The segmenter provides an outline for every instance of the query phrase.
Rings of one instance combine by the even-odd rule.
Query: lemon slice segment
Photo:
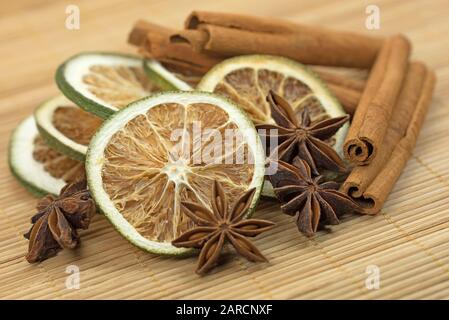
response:
[[[230,204],[243,192],[251,188],[257,188],[248,216],[254,210],[262,188],[264,177],[264,151],[253,124],[242,110],[226,99],[209,93],[197,92],[168,92],[153,95],[133,103],[107,120],[95,135],[90,143],[86,159],[86,170],[89,187],[98,206],[122,235],[135,245],[145,250],[159,254],[182,255],[192,252],[191,249],[177,248],[171,245],[171,241],[185,231],[193,226],[193,222],[182,212],[181,201],[194,201],[210,207],[210,191],[215,180],[219,180],[223,184]],[[200,125],[199,135],[194,134]]]

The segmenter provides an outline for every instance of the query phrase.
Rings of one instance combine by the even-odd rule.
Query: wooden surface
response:
[[[366,1],[237,0],[215,1],[204,0],[186,1],[150,0],[145,1],[91,0],[87,1],[19,0],[0,2],[0,151],[2,158],[0,165],[0,298],[26,299],[45,298],[144,298],[148,299],[207,298],[217,299],[238,298],[266,299],[391,298],[449,298],[449,153],[447,140],[449,133],[449,27],[448,16],[449,0],[417,1],[375,1],[381,9],[381,30],[369,31],[364,28]],[[304,23],[323,23],[329,27],[375,34],[405,33],[414,44],[413,57],[424,61],[436,71],[438,81],[433,102],[413,155],[381,214],[374,216],[349,216],[329,233],[322,232],[310,240],[298,234],[291,218],[281,214],[275,205],[268,204],[257,212],[257,216],[275,221],[278,226],[254,242],[271,261],[266,264],[253,264],[235,256],[211,275],[201,278],[194,274],[195,259],[179,260],[152,255],[135,248],[120,236],[103,217],[97,216],[88,231],[82,232],[82,247],[75,251],[66,251],[38,265],[29,265],[24,258],[28,243],[21,235],[28,230],[36,200],[17,183],[9,172],[6,158],[8,140],[12,129],[40,103],[58,93],[53,80],[55,69],[65,58],[84,50],[108,50],[134,52],[126,43],[127,34],[136,18],[144,18],[170,26],[181,27],[184,17],[193,9],[221,10],[281,17]],[[65,29],[65,9],[67,4],[78,4],[81,11],[81,29],[73,31]],[[365,287],[366,269],[371,264],[380,269],[380,289],[371,291]],[[68,265],[76,265],[81,271],[80,290],[67,289],[65,285]]]

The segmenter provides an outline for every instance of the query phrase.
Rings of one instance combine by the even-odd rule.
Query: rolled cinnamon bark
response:
[[[348,87],[344,85],[340,85],[332,83],[327,82],[327,84],[332,93],[334,94],[344,108],[346,112],[352,116],[354,114],[362,94],[361,91],[356,90]]]
[[[302,25],[270,18],[230,14],[195,11],[187,19],[184,25],[187,29],[173,35],[170,40],[174,43],[185,43],[191,46],[193,50],[207,54],[213,53],[230,56],[249,54],[266,54],[279,55],[291,58],[305,64],[367,68],[371,67],[382,44],[382,39],[349,32],[335,31],[322,28]]]
[[[187,71],[196,75],[201,75],[208,71],[214,65],[222,61],[224,57],[201,54],[195,51],[189,46],[184,43],[170,42],[170,37],[173,33],[172,29],[151,23],[143,20],[139,20],[135,24],[129,35],[128,40],[129,43],[138,47],[140,54],[147,58],[154,58],[173,69],[181,69],[183,74]],[[330,72],[319,70],[314,70],[329,86],[330,90],[333,92],[349,114],[353,114],[360,98],[364,85],[364,81],[354,79]]]
[[[323,80],[327,83],[336,85],[340,86],[360,92],[364,90],[367,81],[361,79],[357,79],[352,76],[338,74],[334,72],[325,71],[321,69],[313,68],[311,69]]]
[[[379,149],[378,156],[368,165],[355,167],[342,186],[342,190],[361,205],[365,214],[377,214],[383,206],[396,181],[400,175],[413,149],[422,124],[429,106],[435,82],[435,77],[433,72],[427,70],[423,63],[415,62],[410,64],[398,101],[390,120],[388,130],[383,143]]]
[[[191,50],[190,46],[183,43],[170,43],[169,38],[172,33],[173,35],[174,30],[142,20],[138,20],[128,36],[128,43],[139,47],[139,53],[148,58],[153,58],[165,63],[181,68],[187,69],[196,73],[205,73],[213,66],[224,59],[213,55],[207,55]]]
[[[398,35],[387,39],[384,44],[369,75],[365,88],[356,111],[343,148],[345,156],[351,163],[358,165],[365,165],[370,163],[376,156],[379,147],[383,142],[393,108],[395,104],[400,91],[403,80],[407,71],[408,63],[411,47],[409,42],[403,35]]]
[[[185,29],[196,29],[201,24],[208,24],[244,30],[271,33],[293,33],[297,31],[298,25],[294,23],[279,19],[251,16],[238,14],[214,12],[202,11],[193,11],[186,19],[184,25]]]

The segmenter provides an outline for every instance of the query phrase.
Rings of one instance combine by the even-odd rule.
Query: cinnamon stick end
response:
[[[361,196],[362,195],[359,188],[359,185],[356,183],[355,182],[346,180],[342,185],[340,189],[340,191],[352,198],[357,198]]]
[[[353,201],[358,204],[359,208],[358,213],[368,215],[375,215],[380,212],[380,209],[378,201],[374,198],[370,196],[365,193],[365,194],[361,195],[358,197],[350,196]]]
[[[402,45],[406,51],[410,52],[412,48],[412,44],[411,42],[406,35],[402,34],[398,34],[392,37],[394,43],[395,41],[398,45]]]
[[[132,45],[139,46],[143,45],[146,39],[147,34],[149,29],[148,23],[146,21],[142,20],[138,20],[134,25],[131,31],[128,36],[128,43]]]
[[[370,163],[375,157],[376,153],[376,147],[372,142],[367,139],[362,140],[360,139],[351,139],[345,142],[343,149],[344,151],[345,158],[353,164],[358,165],[366,165]]]
[[[198,26],[200,22],[197,11],[192,11],[186,19],[184,25],[186,30],[187,29],[196,29]]]
[[[367,215],[375,215],[379,213],[380,212],[384,202],[380,203],[381,201],[373,196],[367,193],[365,193],[360,197],[356,199],[356,202],[360,205],[362,209],[360,213]]]

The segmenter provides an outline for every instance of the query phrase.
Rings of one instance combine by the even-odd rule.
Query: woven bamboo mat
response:
[[[428,298],[449,298],[449,152],[447,140],[449,133],[449,45],[448,0],[418,1],[376,1],[381,11],[381,30],[367,31],[364,26],[366,2],[362,1],[235,0],[219,1],[198,0],[192,1],[121,1],[117,0],[75,1],[30,0],[0,3],[0,151],[3,159],[0,163],[0,298],[27,299],[103,299],[118,298],[175,299],[179,298],[244,299]],[[387,202],[382,213],[376,216],[348,216],[330,232],[321,232],[313,239],[307,239],[298,233],[291,218],[281,214],[276,204],[264,202],[256,216],[275,221],[278,226],[254,242],[271,261],[265,264],[253,264],[233,256],[212,274],[202,278],[194,274],[195,259],[178,260],[151,255],[134,248],[115,231],[102,216],[97,216],[88,231],[82,232],[82,245],[79,250],[61,252],[57,257],[36,265],[29,265],[24,258],[28,242],[21,236],[27,230],[36,202],[14,179],[9,172],[6,160],[7,145],[11,130],[40,102],[58,93],[52,78],[58,64],[69,56],[83,50],[116,50],[133,52],[125,43],[128,30],[136,19],[144,17],[155,22],[180,27],[183,19],[193,9],[221,10],[282,17],[307,23],[321,23],[343,29],[378,34],[407,33],[414,45],[414,58],[423,60],[437,72],[438,81],[432,105],[412,157]],[[81,29],[73,31],[64,28],[65,10],[67,4],[78,4],[81,11]],[[372,291],[365,286],[367,266],[378,266],[380,273],[380,288]],[[66,268],[73,265],[80,269],[80,289],[66,289]]]

